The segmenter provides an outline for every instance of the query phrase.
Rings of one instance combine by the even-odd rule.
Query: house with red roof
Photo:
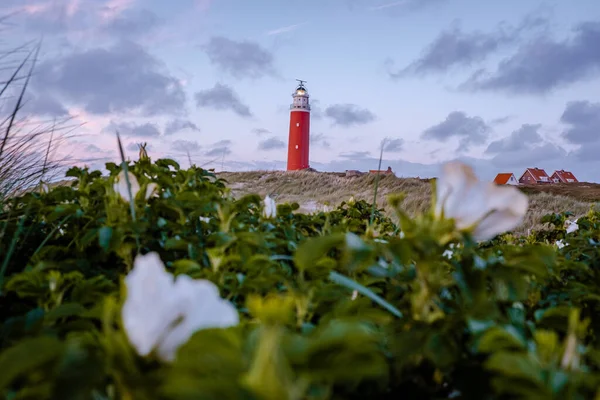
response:
[[[392,168],[388,166],[387,170],[369,170],[369,173],[372,174],[381,174],[386,175],[393,174]]]
[[[513,173],[498,173],[494,180],[494,183],[498,185],[518,185],[519,183],[517,179],[515,177]]]
[[[552,182],[559,183],[575,183],[579,182],[572,172],[563,170],[557,170],[551,175],[550,180],[551,178]]]
[[[534,168],[527,168],[526,170],[519,179],[519,183],[524,184],[537,184],[552,183],[551,179],[544,170],[536,167]]]

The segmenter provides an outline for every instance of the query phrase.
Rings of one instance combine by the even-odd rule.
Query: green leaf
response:
[[[174,271],[176,275],[181,274],[187,274],[189,275],[202,269],[200,265],[196,262],[192,260],[186,259],[181,259],[173,262],[172,264]]]
[[[0,353],[0,383],[0,392],[6,389],[16,379],[34,371],[38,368],[41,368],[58,359],[63,351],[64,346],[58,339],[51,337],[37,337],[22,340],[14,346]]]
[[[495,326],[486,331],[479,340],[477,346],[477,351],[485,353],[491,353],[502,350],[521,350],[525,349],[526,343],[524,338],[510,325],[506,328]]]
[[[50,311],[47,312],[45,317],[46,321],[54,321],[58,319],[68,317],[81,315],[86,312],[86,308],[80,304],[76,303],[64,303]]]
[[[165,250],[180,250],[187,251],[188,247],[188,241],[178,238],[171,238],[166,241],[164,246]]]
[[[110,227],[104,226],[98,230],[98,235],[99,243],[100,247],[107,251],[109,250],[112,236],[113,229]]]
[[[308,239],[299,246],[294,255],[294,264],[301,270],[308,270],[312,268],[316,265],[317,261],[326,256],[328,252],[337,246],[345,243],[346,237],[344,234],[334,234],[334,235]]]
[[[540,390],[543,390],[544,386],[542,374],[539,366],[532,360],[527,357],[527,354],[517,353],[499,352],[494,354],[485,362],[485,368],[506,378],[512,378],[521,380],[527,382],[533,387],[535,387]]]

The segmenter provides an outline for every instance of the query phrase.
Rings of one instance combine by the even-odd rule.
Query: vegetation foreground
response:
[[[297,203],[276,204],[270,197],[247,195],[234,199],[224,180],[201,168],[181,169],[175,161],[143,159],[133,164],[108,164],[109,178],[88,169],[72,168],[66,175],[76,178],[71,185],[25,193],[4,204],[1,218],[0,311],[0,397],[7,399],[260,399],[268,400],[333,399],[600,399],[600,213],[591,209],[585,216],[569,222],[570,213],[546,215],[543,220],[555,228],[518,237],[505,232],[519,227],[530,204],[518,189],[477,182],[467,166],[451,162],[433,185],[430,209],[413,217],[404,212],[401,193],[390,194],[387,206],[395,211],[397,224],[364,200],[350,199],[329,212],[299,213]]]

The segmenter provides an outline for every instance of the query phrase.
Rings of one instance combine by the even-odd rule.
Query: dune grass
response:
[[[297,202],[301,206],[299,212],[311,212],[319,210],[325,205],[335,206],[351,197],[372,202],[376,176],[367,174],[356,177],[346,177],[341,174],[297,171],[289,172],[253,171],[251,172],[226,172],[218,173],[219,177],[227,181],[233,195],[237,197],[245,194],[256,193],[262,196],[269,194],[279,202]],[[531,229],[541,230],[550,229],[539,222],[543,215],[570,211],[578,217],[587,213],[592,205],[599,199],[600,185],[592,184],[580,184],[569,188],[564,185],[540,186],[536,187],[528,186],[520,188],[530,197],[530,207],[524,222],[514,233],[523,234]],[[378,182],[377,206],[388,212],[389,208],[386,201],[387,195],[395,193],[404,193],[406,196],[402,204],[406,212],[411,216],[425,211],[430,207],[431,185],[428,179],[406,178],[398,178],[393,175],[381,175]]]

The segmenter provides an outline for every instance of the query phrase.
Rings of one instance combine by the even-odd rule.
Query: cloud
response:
[[[85,151],[89,153],[101,153],[105,151],[93,144],[90,144],[86,146]]]
[[[542,125],[540,124],[523,124],[521,127],[513,132],[507,137],[491,142],[483,153],[492,154],[496,154],[506,152],[517,151],[530,144],[537,144],[542,143],[543,139],[539,132]]]
[[[317,134],[311,134],[310,137],[310,143],[311,145],[315,145],[323,148],[328,149],[331,147],[328,137],[321,133]]]
[[[14,13],[11,17],[18,28],[26,32],[30,32],[41,33],[45,35],[51,35],[65,33],[70,30],[73,31],[80,31],[84,30],[92,25],[96,25],[102,18],[102,11],[108,4],[112,0],[98,0],[94,2],[97,4],[87,4],[86,7],[79,7],[78,1],[51,1],[29,0],[2,0],[0,3],[0,14],[5,15]]]
[[[256,128],[252,130],[252,133],[256,134],[258,136],[262,136],[263,134],[267,134],[271,133],[270,131],[264,128]]]
[[[339,157],[347,159],[366,159],[371,158],[371,153],[368,151],[353,151],[351,152],[347,152],[341,153],[340,152]]]
[[[146,9],[136,10],[130,9],[117,16],[101,27],[101,31],[110,35],[113,35],[125,38],[139,37],[152,31],[163,23],[165,23],[163,19],[158,17],[154,12]]]
[[[43,116],[61,117],[70,115],[69,114],[68,110],[55,98],[50,95],[46,94],[41,94],[37,95],[31,95],[31,99],[28,100],[25,107],[28,112],[34,115]]]
[[[394,1],[382,3],[378,5],[368,8],[373,11],[383,10],[393,8],[401,8],[405,11],[413,11],[433,5],[446,2],[449,0],[401,0],[397,1]]]
[[[111,121],[109,125],[104,128],[103,131],[104,132],[115,134],[116,131],[118,131],[120,135],[124,136],[135,137],[146,137],[144,138],[158,137],[160,136],[160,132],[158,128],[155,124],[150,123],[146,123],[139,125],[130,122],[126,122],[118,123]]]
[[[321,120],[323,117],[323,112],[320,105],[320,101],[317,99],[311,99],[310,102],[311,111],[310,109],[311,117],[311,119],[316,120]],[[290,109],[286,109],[287,112]]]
[[[62,57],[40,63],[32,81],[33,93],[46,93],[65,103],[81,106],[88,113],[102,115],[113,113],[134,113],[146,116],[181,114],[185,108],[186,95],[179,81],[164,71],[163,65],[140,45],[127,41],[122,41],[109,48],[97,48],[73,52]]]
[[[286,143],[282,140],[276,137],[272,137],[267,139],[260,142],[259,141],[258,149],[268,151],[268,150],[283,149],[286,147]]]
[[[212,157],[219,156],[223,156],[230,155],[232,152],[231,148],[230,148],[232,144],[231,140],[221,140],[211,145],[211,150],[207,151],[204,155]]]
[[[136,152],[140,150],[140,144],[142,143],[135,142],[131,142],[133,143],[129,143],[126,147],[126,150],[133,152]],[[147,144],[145,148],[149,151],[153,148],[153,146],[149,144]]]
[[[334,122],[334,124],[346,127],[357,125],[363,125],[375,120],[375,115],[367,109],[358,107],[357,105],[351,104],[336,104],[330,106],[325,109],[325,116],[331,118]]]
[[[593,143],[582,146],[574,152],[573,156],[579,161],[584,162],[589,162],[597,165],[593,168],[586,168],[586,171],[589,171],[593,173],[593,179],[597,180],[597,172],[598,154],[600,154],[600,141],[598,141]]]
[[[171,149],[175,151],[187,153],[188,152],[195,152],[199,151],[201,147],[198,143],[197,141],[181,140],[175,140],[171,145]]]
[[[524,168],[539,167],[550,162],[557,163],[563,163],[567,161],[567,152],[561,147],[553,143],[546,142],[538,143],[530,143],[524,142],[522,147],[509,152],[499,153],[491,159],[492,164],[507,169],[513,169],[517,166],[521,166]]]
[[[223,147],[217,147],[205,153],[206,156],[214,157],[217,156],[226,156],[231,154],[232,152],[230,148],[225,146],[221,146]]]
[[[501,25],[491,32],[483,32],[479,31],[465,32],[461,29],[457,20],[453,21],[452,26],[440,33],[424,51],[421,57],[397,72],[390,72],[391,78],[399,78],[411,75],[424,75],[430,73],[439,73],[447,71],[454,67],[461,67],[470,66],[485,60],[492,54],[503,48],[518,43],[524,32],[538,28],[547,26],[547,19],[541,16],[528,16],[516,27],[506,27]]]
[[[501,125],[506,123],[514,118],[514,116],[509,116],[511,115],[507,116],[496,118],[490,121],[489,124],[493,126]]]
[[[598,135],[598,128],[600,125],[600,102],[593,103],[589,101],[572,101],[567,103],[564,111],[559,120],[568,127],[560,134],[566,141],[572,144],[580,145],[579,149],[575,150],[571,156],[582,162],[597,162],[600,151],[600,138]]]
[[[213,147],[228,146],[232,145],[232,141],[227,139],[224,139],[212,144]]]
[[[404,144],[404,140],[400,138],[396,138],[398,139],[389,139],[385,141],[384,149],[384,152],[395,153],[401,152],[403,149]]]
[[[443,72],[455,66],[469,66],[475,63],[483,61],[491,54],[503,46],[513,42],[515,38],[508,35],[504,32],[500,31],[488,34],[480,32],[474,32],[466,33],[456,26],[448,30],[442,32],[428,47],[422,56],[404,68],[397,72],[391,72],[390,77],[395,78],[404,77],[408,75],[422,75],[434,72]]]
[[[172,135],[177,133],[183,130],[188,129],[198,132],[201,132],[197,125],[192,122],[188,120],[179,119],[175,119],[168,122],[165,127],[164,134],[167,135]]]
[[[521,127],[514,131],[508,136],[494,141],[489,144],[484,154],[495,155],[491,160],[493,165],[511,168],[517,165],[533,167],[541,163],[545,163],[551,160],[556,161],[565,159],[567,152],[561,147],[548,141],[540,134],[541,124],[523,124]]]
[[[299,23],[279,28],[266,32],[266,35],[270,36],[275,35],[279,35],[279,34],[291,32],[306,24],[306,22],[302,22],[304,23]]]
[[[461,138],[458,150],[461,151],[467,150],[472,145],[479,145],[484,143],[488,137],[491,129],[482,118],[476,116],[472,117],[467,116],[465,112],[455,111],[449,114],[444,121],[425,130],[421,133],[421,138],[425,139],[434,140],[445,142],[452,137],[457,137]]]
[[[500,62],[495,72],[489,73],[483,70],[477,71],[465,82],[461,85],[461,89],[473,91],[501,91],[513,94],[546,94],[555,89],[565,87],[578,81],[585,80],[597,76],[600,71],[600,51],[598,51],[598,42],[600,42],[600,22],[587,22],[578,24],[573,30],[573,34],[571,38],[560,41],[544,36],[529,42],[520,47],[515,54]]]
[[[248,106],[243,103],[231,87],[218,83],[213,88],[200,91],[195,94],[196,105],[200,108],[210,108],[218,110],[228,110],[233,112],[242,117],[251,117],[252,114]]]
[[[576,144],[587,144],[595,142],[600,143],[600,139],[599,135],[600,129],[600,102],[596,103],[592,103],[588,101],[572,101],[567,103],[566,107],[559,120],[569,127],[561,134],[569,143]]]
[[[248,41],[236,41],[220,36],[216,36],[211,38],[203,48],[212,64],[218,67],[222,71],[227,73],[236,78],[250,78],[254,79],[275,74],[275,69],[273,65],[273,55],[267,50],[256,43]]]

